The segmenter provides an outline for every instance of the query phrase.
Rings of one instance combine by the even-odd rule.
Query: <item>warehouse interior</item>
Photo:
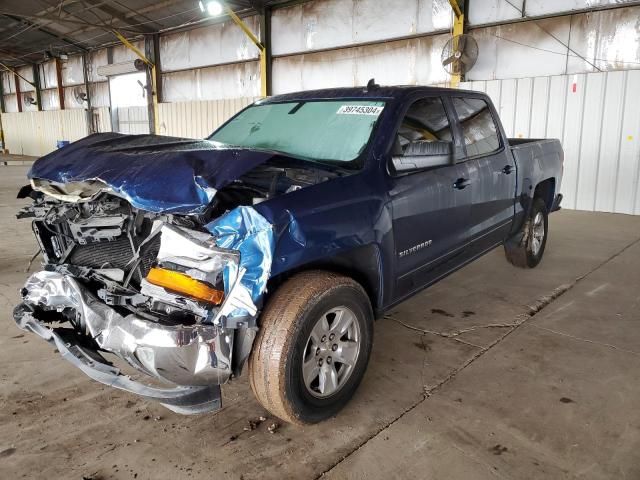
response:
[[[636,408],[640,387],[640,100],[640,2],[633,0],[234,0],[219,1],[167,0],[4,0],[0,6],[0,221],[0,274],[2,323],[0,327],[0,478],[124,478],[426,478],[479,479],[640,478],[640,414]],[[90,135],[109,132],[204,139],[249,105],[264,98],[308,90],[366,86],[371,78],[379,85],[431,86],[484,92],[492,100],[508,139],[560,139],[564,153],[561,210],[549,216],[549,236],[544,259],[536,269],[520,270],[506,263],[501,247],[396,306],[376,321],[371,359],[362,384],[344,410],[320,424],[300,426],[283,423],[255,400],[245,374],[224,386],[221,411],[183,417],[153,402],[94,382],[59,357],[52,346],[16,328],[12,314],[26,277],[42,262],[30,222],[15,215],[28,201],[16,198],[34,161]],[[462,60],[451,62],[451,48],[462,50]],[[464,47],[456,38],[469,37]]]

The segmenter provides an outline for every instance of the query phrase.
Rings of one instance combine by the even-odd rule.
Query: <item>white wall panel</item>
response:
[[[484,91],[490,96],[498,109],[508,136],[561,138],[565,152],[564,175],[561,191],[564,195],[564,208],[634,214],[640,214],[640,112],[637,95],[640,90],[640,70],[504,80],[465,82],[460,87]]]
[[[16,69],[19,75],[19,84],[21,92],[34,91],[35,87],[30,84],[34,82],[33,75],[33,70],[32,66],[25,66]],[[27,79],[30,83],[26,82],[23,78]]]
[[[65,140],[74,141],[86,136],[88,132],[84,110],[69,110],[59,111],[44,111],[13,113],[3,113],[1,117],[5,138],[5,146],[10,153],[35,156],[41,156],[55,150],[57,140]]]
[[[107,77],[99,75],[98,76],[97,69],[99,66],[103,66],[108,64],[108,53],[106,48],[91,52],[89,55],[88,76],[89,81],[94,82],[106,81]]]
[[[57,76],[56,71],[55,60],[49,60],[39,65],[39,71],[41,86],[44,89],[48,88],[57,87]]]
[[[15,77],[13,73],[6,71],[1,71],[0,75],[2,83],[2,90],[4,94],[15,93]]]
[[[17,99],[17,95],[15,94],[12,94],[4,96],[5,110],[7,112],[17,112],[18,110]]]
[[[623,119],[621,140],[619,150],[619,159],[616,184],[615,205],[614,211],[624,213],[640,213],[640,195],[638,191],[640,187],[640,108],[638,108],[638,93],[640,89],[640,70],[626,72],[625,107],[622,113]]]
[[[484,24],[520,18],[523,16],[523,8],[524,0],[493,0],[471,0],[469,3],[468,21],[470,25],[475,25]]]
[[[222,64],[258,58],[259,52],[257,48],[240,28],[232,20],[225,22],[174,34],[160,36],[160,53],[162,61],[162,68],[164,72]],[[259,37],[259,22],[257,16],[243,18],[243,20],[255,34]]]
[[[61,69],[63,86],[72,86],[82,84],[84,83],[83,61],[81,55],[77,55],[68,57],[68,60],[62,62]]]
[[[567,94],[569,86],[569,77],[565,76],[555,76],[550,78],[549,99],[547,106],[547,127],[544,137],[549,138],[558,138],[563,139],[564,135],[566,119],[566,112]]]
[[[402,84],[416,84],[431,85],[448,82],[449,77],[440,63],[440,52],[449,36],[437,35],[420,38],[396,41],[337,50],[284,57],[274,59],[273,68],[273,94],[320,88],[365,85],[370,78],[375,78],[378,83],[387,85]]]
[[[112,63],[119,63],[127,61],[131,61],[138,58],[137,54],[127,47],[123,45],[119,45],[117,46],[111,47],[112,51]],[[134,41],[136,42],[131,42],[136,48],[142,52],[145,50],[144,43],[143,41]]]
[[[529,131],[527,136],[531,138],[545,138],[547,130],[550,93],[550,81],[551,77],[538,77],[532,79],[533,83],[531,106],[531,119]]]
[[[514,123],[514,137],[519,138],[526,138],[530,137],[530,130],[532,115],[533,78],[524,78],[526,79],[521,79],[516,82],[516,97]]]
[[[159,133],[164,135],[193,138],[205,138],[232,116],[243,108],[257,100],[257,98],[240,98],[220,100],[167,103],[159,103]]]
[[[621,8],[497,26],[476,28],[469,30],[478,43],[479,54],[477,63],[467,74],[467,80],[507,78],[520,78],[590,72],[640,68],[640,6]]]
[[[571,17],[571,37],[569,45],[574,52],[569,52],[567,67],[567,73],[593,72],[598,70],[612,70],[634,68],[640,68],[640,6],[635,7],[595,12],[591,14],[575,15]]]
[[[47,111],[52,110],[59,110],[59,102],[58,93],[57,89],[49,89],[41,91],[41,95],[42,109]]]
[[[452,24],[452,13],[448,0],[390,0],[382,3],[378,0],[317,0],[299,5],[274,11],[272,19],[272,47],[274,55],[282,55],[313,50],[319,50],[404,37],[412,35],[449,29]]]
[[[626,76],[624,72],[611,72],[606,77],[605,91],[607,95],[603,97],[602,130],[599,134],[600,142],[598,157],[598,166],[596,170],[596,184],[594,188],[595,194],[593,198],[594,210],[603,211],[614,211],[615,205],[616,180],[619,163],[619,156],[613,156],[611,152],[618,152],[623,138],[623,127],[625,103],[625,90]]]
[[[475,29],[471,31],[478,44],[479,55],[476,64],[467,74],[467,79],[472,80],[478,79],[519,78],[546,75],[557,75],[566,73],[567,57],[567,50],[564,45],[569,43],[570,17],[562,17],[542,20],[535,22],[527,22]]]
[[[110,103],[109,82],[100,82],[98,83],[93,83],[89,84],[89,90],[91,99],[91,103],[92,107],[109,107]]]
[[[603,108],[606,97],[605,92],[607,75],[585,75],[583,117],[581,124],[581,133],[580,152],[578,160],[575,202],[575,208],[583,210],[594,210],[596,179],[598,171],[600,147],[603,134]]]
[[[168,102],[217,99],[224,98],[255,97],[260,95],[260,74],[258,62],[247,62],[238,64],[218,66],[170,73],[162,74],[163,100]]]
[[[618,5],[626,3],[631,3],[635,0],[552,0],[526,0],[526,14],[529,16],[535,16],[551,14],[562,12],[566,12],[574,10],[581,10],[595,7],[611,5]],[[482,2],[485,0],[478,0]]]

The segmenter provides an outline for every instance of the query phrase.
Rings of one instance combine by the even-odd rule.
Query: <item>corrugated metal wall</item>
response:
[[[565,152],[565,168],[562,188],[564,208],[634,214],[640,214],[640,106],[637,96],[640,91],[640,70],[501,80],[465,82],[461,87],[485,92],[491,97],[499,112],[508,136],[512,137],[561,138]]]
[[[55,150],[57,140],[65,140],[74,141],[86,136],[88,132],[85,110],[73,109],[75,110],[51,111],[40,111],[16,113],[3,113],[1,117],[5,139],[5,146],[10,153],[35,156],[40,156]]]
[[[257,98],[244,97],[232,99],[168,103],[159,103],[159,114],[160,134],[174,136],[196,138],[205,138],[225,121],[244,107],[254,102]]]

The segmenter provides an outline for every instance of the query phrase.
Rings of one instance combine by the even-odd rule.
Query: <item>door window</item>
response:
[[[452,138],[450,126],[443,103],[440,97],[428,97],[416,101],[411,106],[405,115],[399,128],[396,141],[394,148],[394,154],[398,155],[402,155],[410,142],[421,141],[442,141],[451,142]]]
[[[474,98],[464,98],[454,97],[452,101],[461,126],[462,131],[467,152],[467,156],[472,157],[487,154],[495,151],[500,148],[500,142],[495,123],[488,104],[485,100]]]

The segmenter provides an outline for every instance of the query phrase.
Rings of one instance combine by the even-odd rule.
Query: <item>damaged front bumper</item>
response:
[[[124,317],[83,288],[75,279],[57,272],[42,271],[35,274],[28,280],[23,291],[24,302],[14,309],[14,318],[21,329],[30,331],[56,346],[62,356],[94,380],[159,402],[177,413],[202,413],[220,408],[220,384],[226,382],[231,374],[231,359],[234,330],[211,325],[164,325],[132,315]],[[43,306],[57,310],[72,309],[79,313],[80,326],[99,348],[89,344],[77,330],[61,327],[52,329],[38,313]],[[111,352],[146,374],[173,385],[173,388],[157,388],[135,381],[123,374],[101,355],[100,351]]]
[[[141,242],[124,269],[97,267],[51,262],[45,257],[45,270],[32,274],[21,291],[23,302],[14,309],[14,319],[20,328],[34,333],[55,346],[62,356],[94,380],[159,402],[173,411],[184,414],[201,413],[218,409],[221,405],[220,385],[239,374],[248,355],[257,331],[256,321],[258,309],[269,275],[274,244],[272,226],[251,207],[238,207],[215,220],[197,232],[156,219],[150,234]],[[166,387],[156,387],[131,379],[102,355],[111,353],[146,375],[170,385]],[[140,275],[140,288],[132,288],[130,281],[134,271],[140,272],[142,248],[159,235],[159,249],[147,273]],[[107,245],[110,240],[95,239],[94,244]],[[91,225],[103,225],[99,217]]]

